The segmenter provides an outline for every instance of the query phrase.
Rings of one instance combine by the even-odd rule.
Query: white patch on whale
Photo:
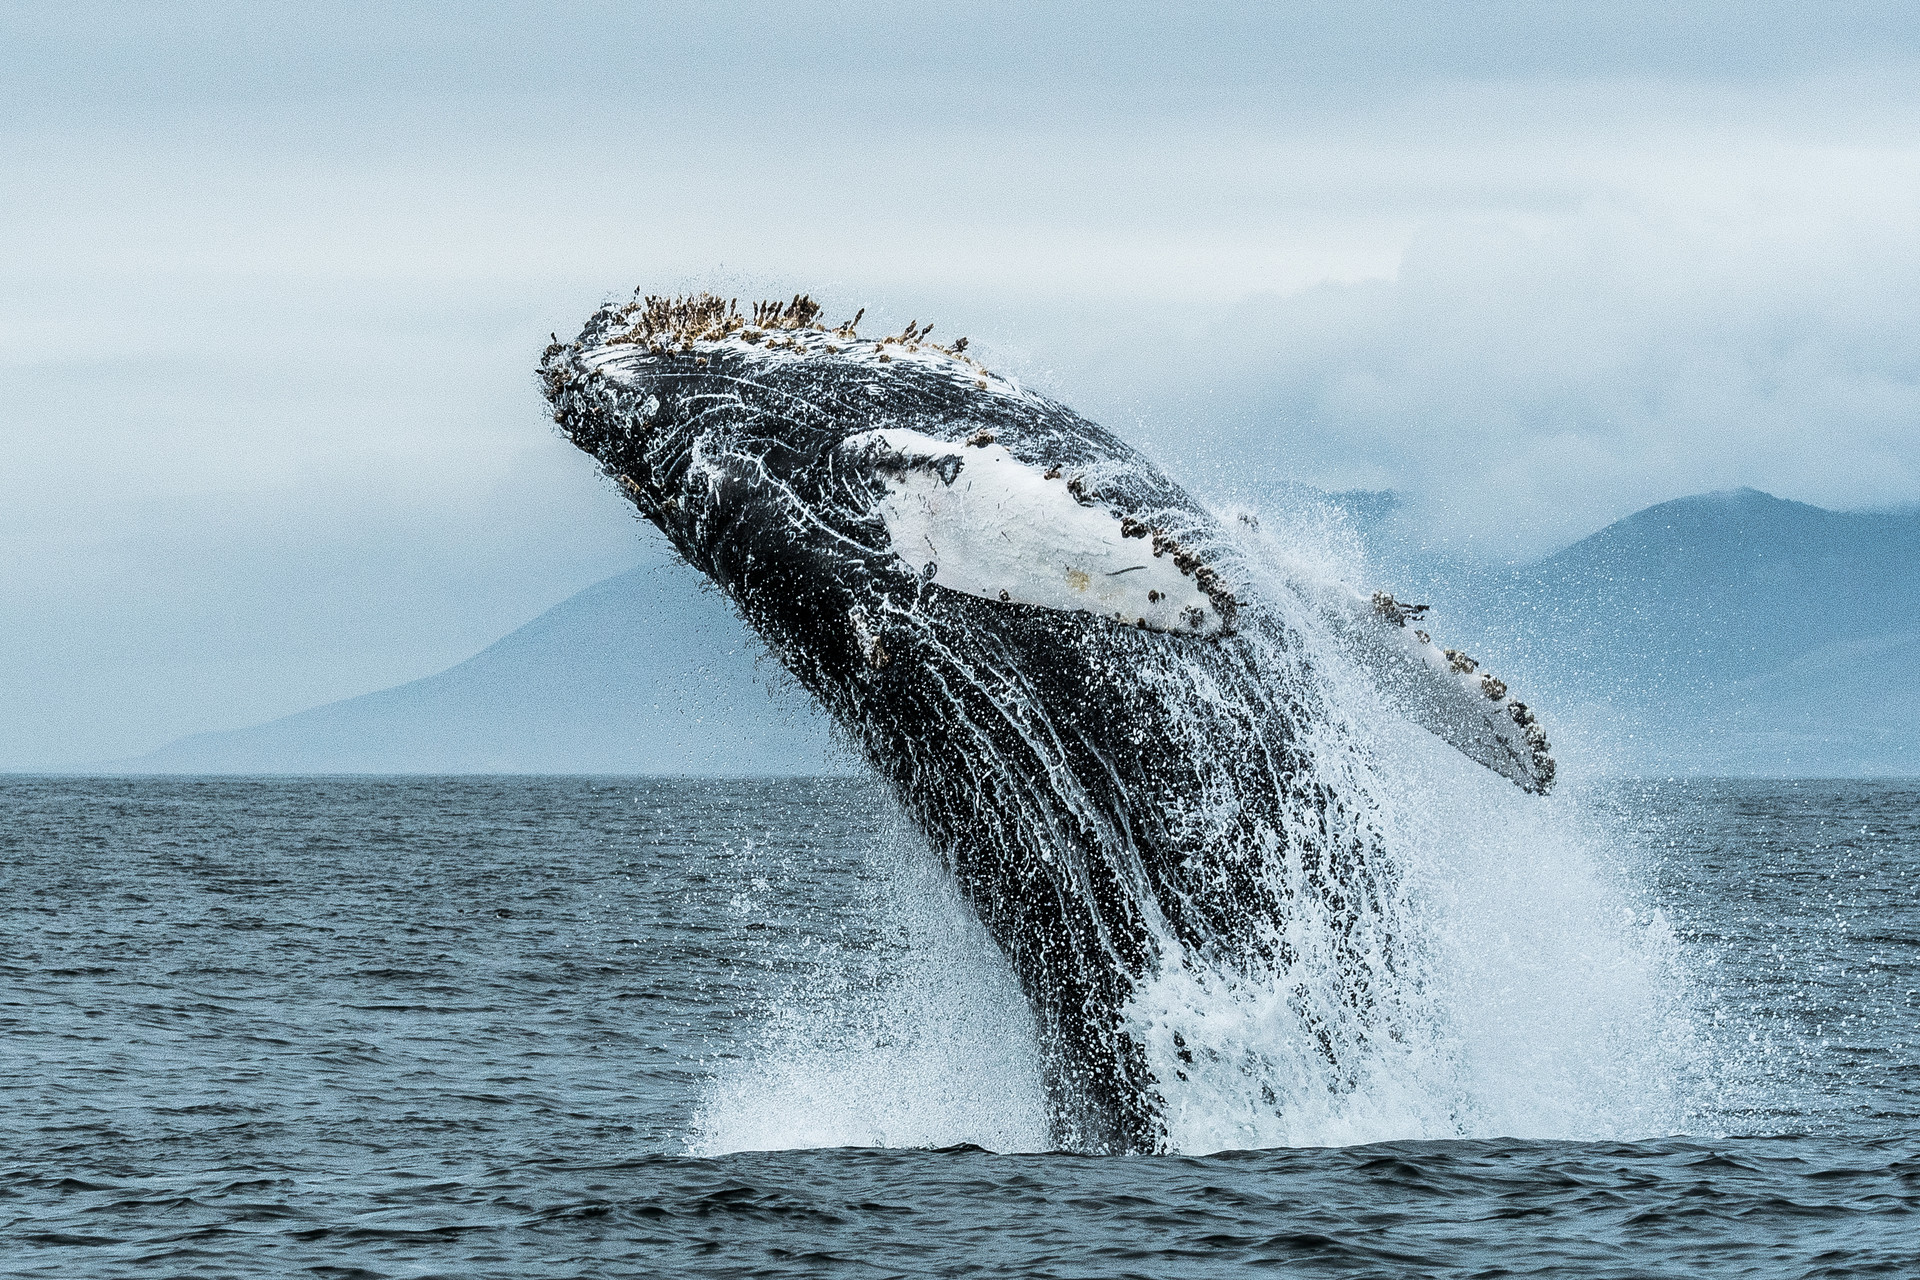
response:
[[[843,447],[851,451],[879,449],[898,456],[901,466],[881,470],[886,489],[878,507],[897,556],[916,573],[930,572],[934,585],[975,596],[1057,610],[1092,613],[1131,626],[1184,635],[1218,635],[1227,624],[1211,598],[1165,554],[1156,555],[1150,537],[1124,537],[1119,516],[1104,507],[1079,503],[1061,478],[1049,479],[996,443],[961,446],[901,427],[851,436]]]

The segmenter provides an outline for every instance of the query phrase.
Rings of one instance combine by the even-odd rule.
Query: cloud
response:
[[[1321,283],[1197,307],[1207,320],[1172,340],[1157,365],[1089,358],[1061,375],[1084,400],[1104,398],[1179,469],[1231,471],[1243,489],[1265,474],[1337,487],[1395,487],[1418,497],[1410,513],[1437,537],[1499,555],[1538,554],[1643,506],[1682,494],[1747,485],[1830,508],[1884,505],[1920,495],[1920,280],[1920,146],[1866,139],[1809,142],[1760,130],[1689,137],[1672,121],[1657,137],[1615,136],[1581,154],[1567,141],[1463,155],[1456,187],[1501,170],[1535,175],[1535,196],[1431,211],[1382,278]],[[1557,187],[1580,193],[1558,206],[1547,194]]]
[[[613,4],[384,7],[83,4],[0,15],[0,223],[0,532],[15,555],[0,570],[0,763],[105,754],[354,693],[454,660],[578,585],[659,551],[549,431],[529,374],[540,346],[611,292],[710,283],[741,294],[811,289],[882,324],[921,318],[1153,448],[1183,476],[1213,490],[1278,478],[1409,489],[1427,526],[1496,553],[1542,549],[1652,500],[1742,483],[1830,506],[1920,499],[1913,429],[1918,18],[1901,5],[1637,4],[1558,11],[1518,4],[731,9]]]
[[[190,730],[237,726],[429,673],[464,657],[578,588],[662,553],[624,505],[545,421],[529,367],[539,344],[525,315],[449,307],[402,292],[331,294],[207,285],[175,293],[143,282],[37,305],[57,341],[40,334],[0,370],[6,417],[0,471],[0,670],[0,765],[79,763],[133,753]]]
[[[702,120],[735,131],[757,120],[769,134],[815,125],[861,128],[907,119],[960,143],[971,124],[1068,118],[1110,122],[1372,102],[1435,84],[1589,79],[1748,82],[1908,61],[1920,43],[1920,16],[1899,0],[1853,0],[1845,6],[1811,6],[1786,0],[1626,0],[1577,6],[1528,4],[1521,0],[1360,0],[1336,6],[1305,0],[1251,6],[1220,2],[1030,6],[1010,0],[872,10],[767,6],[724,8],[604,0],[344,6],[182,1],[164,6],[79,0],[52,11],[17,5],[0,17],[0,65],[27,119],[250,111],[297,120],[315,110],[356,123],[390,105],[415,116],[454,104],[483,128],[553,103],[614,113],[634,106],[675,127]]]

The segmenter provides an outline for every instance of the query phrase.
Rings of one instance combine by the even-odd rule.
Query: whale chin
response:
[[[877,340],[825,322],[809,298],[749,308],[700,294],[603,306],[574,341],[550,345],[540,371],[556,419],[693,565],[714,580],[898,797],[1019,975],[1044,1040],[1055,1141],[1087,1150],[1156,1150],[1166,1143],[1164,1080],[1181,1062],[1149,1062],[1133,998],[1151,976],[1202,962],[1262,982],[1287,968],[1308,939],[1328,956],[1343,988],[1334,1004],[1359,1030],[1322,1038],[1329,1059],[1395,1031],[1373,993],[1398,963],[1395,934],[1380,914],[1399,896],[1360,740],[1343,740],[1303,618],[1320,618],[1401,715],[1532,793],[1550,788],[1555,767],[1534,714],[1465,655],[1439,647],[1419,624],[1423,608],[1325,583],[1304,591],[1277,584],[1231,527],[1119,439],[914,326]]]

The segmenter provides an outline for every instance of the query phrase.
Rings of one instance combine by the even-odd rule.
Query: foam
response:
[[[1349,889],[1358,909],[1336,913],[1297,854],[1274,862],[1275,890],[1295,904],[1266,968],[1210,964],[1162,933],[1158,966],[1136,989],[1124,1013],[1158,1081],[1170,1150],[1189,1151],[1471,1137],[1626,1139],[1714,1129],[1715,1067],[1684,945],[1639,888],[1633,851],[1573,796],[1527,796],[1438,741],[1403,714],[1314,599],[1363,571],[1337,537],[1317,547],[1274,537],[1275,521],[1237,521],[1259,593],[1284,608],[1307,648],[1304,662],[1272,654],[1274,678],[1306,682],[1292,693],[1316,705],[1303,730],[1319,782],[1356,803],[1327,821],[1377,833],[1385,858],[1370,861]],[[922,847],[905,843],[875,908],[909,921],[907,953],[886,982],[837,1000],[794,1004],[758,1054],[717,1076],[699,1118],[695,1151],[818,1145],[940,1145],[964,1141],[999,1150],[1031,1150],[1047,1142],[1041,1055],[1011,971]]]

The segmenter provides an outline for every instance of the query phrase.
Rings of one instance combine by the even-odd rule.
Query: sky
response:
[[[1255,502],[1292,484],[1398,490],[1421,537],[1450,553],[1500,560],[1539,556],[1655,501],[1743,485],[1837,509],[1920,501],[1920,9],[1896,3],[1028,5],[281,4],[0,4],[0,768],[47,767],[130,756],[192,731],[240,726],[439,671],[589,583],[666,553],[543,415],[531,370],[550,332],[569,333],[608,295],[704,286],[745,297],[812,291],[837,316],[865,306],[875,328],[919,319],[1138,443],[1199,492]]]

